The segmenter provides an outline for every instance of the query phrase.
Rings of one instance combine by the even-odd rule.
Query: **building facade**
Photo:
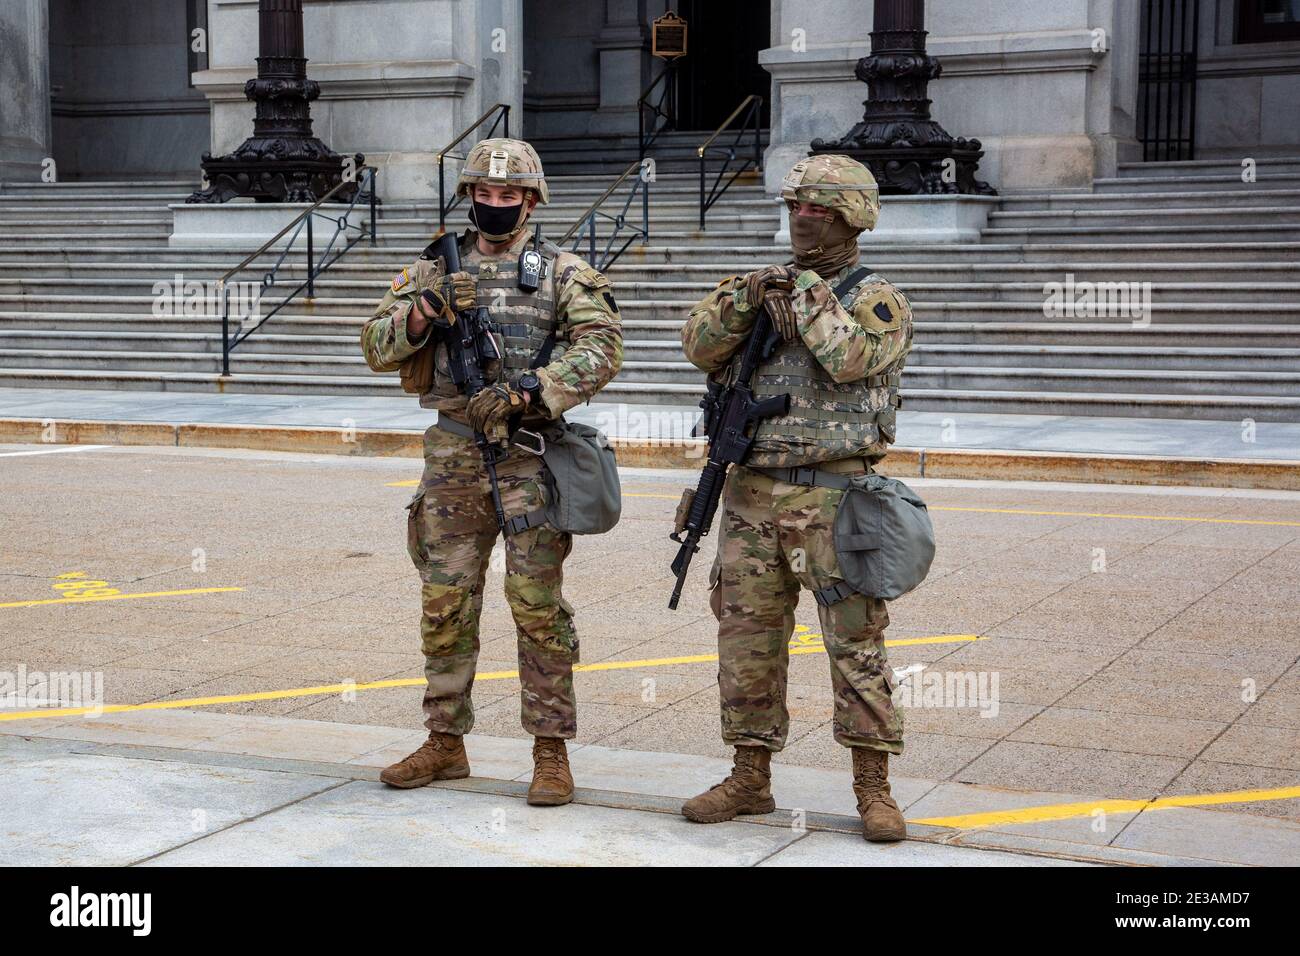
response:
[[[360,152],[381,168],[382,193],[393,198],[428,198],[437,187],[436,153],[497,102],[511,106],[511,133],[532,139],[566,168],[581,169],[583,157],[624,156],[636,143],[643,93],[666,67],[650,50],[651,23],[671,8],[688,22],[688,55],[676,65],[676,127],[707,135],[750,93],[763,97],[767,176],[777,176],[817,138],[840,136],[859,118],[867,87],[852,76],[855,62],[870,51],[872,3],[856,0],[279,0],[303,4],[309,75],[323,90],[312,109],[316,134],[340,154]],[[980,138],[986,151],[979,175],[1004,192],[1043,187],[1085,188],[1129,159],[1275,157],[1300,152],[1300,0],[927,0],[928,49],[944,70],[930,85],[934,116],[954,135]],[[0,18],[0,181],[38,180],[51,161],[59,179],[198,176],[201,152],[226,153],[249,135],[253,112],[242,85],[256,70],[258,0],[5,0]]]

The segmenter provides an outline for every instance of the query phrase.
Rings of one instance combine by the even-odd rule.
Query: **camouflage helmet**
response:
[[[781,197],[788,202],[811,202],[837,211],[849,226],[861,230],[872,230],[876,224],[880,207],[878,185],[871,171],[863,164],[845,155],[831,154],[820,154],[800,160],[794,165],[782,182]]]
[[[532,146],[523,140],[504,138],[490,138],[478,142],[469,152],[457,183],[456,194],[468,196],[472,185],[480,182],[501,185],[514,185],[535,190],[540,204],[549,202],[549,193],[540,159]]]

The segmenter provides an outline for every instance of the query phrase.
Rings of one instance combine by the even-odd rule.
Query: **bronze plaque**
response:
[[[673,11],[669,11],[652,22],[652,55],[668,60],[685,55],[687,51],[687,22]]]

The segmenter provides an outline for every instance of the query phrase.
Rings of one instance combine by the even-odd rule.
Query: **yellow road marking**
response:
[[[0,608],[11,608],[44,605],[51,605],[133,599],[164,597],[223,592],[242,591],[243,587],[211,587],[168,591],[133,593],[125,593],[80,597],[30,600],[4,603],[0,603]]]
[[[1151,515],[1116,513],[1102,513],[1013,509],[996,509],[957,507],[953,506],[932,507],[928,510],[939,511],[968,512],[998,514],[1017,514],[1021,515],[1082,517],[1129,520],[1174,521],[1219,524],[1258,525],[1275,526],[1300,527],[1300,521],[1280,521],[1182,516]]]
[[[946,506],[930,506],[929,511],[940,511],[1039,516],[1081,517],[1128,520],[1176,521],[1200,523],[1300,527],[1300,521],[1280,521],[1179,516],[1146,515],[1138,514],[1055,511],[1020,509],[1004,509]],[[654,498],[676,501],[680,500],[680,495],[669,495],[625,492],[624,497]]]
[[[397,488],[404,487],[417,487],[419,483],[419,479],[412,479],[395,482],[386,483],[385,487],[393,487]]]
[[[406,678],[351,684],[338,684],[231,695],[129,704],[47,709],[7,713],[0,710],[0,722],[46,718],[79,716],[91,713],[113,713],[187,708],[320,695],[332,695],[351,691],[398,687],[423,686],[426,682],[424,678]],[[574,672],[592,672],[717,661],[716,653],[665,658],[606,662],[575,666]],[[958,643],[987,639],[976,635],[942,635],[930,637],[885,641],[887,647],[943,643]],[[803,634],[790,648],[791,655],[824,652],[824,645],[809,642],[821,635]],[[518,670],[477,673],[475,681],[518,679]]]
[[[908,822],[954,829],[972,829],[1011,824],[1022,824],[1057,821],[1091,816],[1099,811],[1107,813],[1130,813],[1179,807],[1191,807],[1300,798],[1300,786],[1281,788],[1246,790],[1164,797],[1151,800],[1111,799],[1030,807],[1015,810],[993,811],[944,817],[913,819]]]

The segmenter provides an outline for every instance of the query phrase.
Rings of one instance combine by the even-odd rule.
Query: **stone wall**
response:
[[[304,0],[304,26],[308,76],[321,84],[321,97],[311,106],[315,133],[339,154],[364,153],[368,162],[380,166],[379,194],[388,199],[429,199],[436,195],[438,178],[435,154],[497,101],[511,105],[511,130],[517,134],[522,116],[522,0]],[[256,0],[208,0],[212,49],[209,69],[194,78],[212,105],[211,148],[214,154],[230,151],[251,133],[254,105],[243,97],[243,82],[255,73],[258,21]],[[449,190],[454,181],[460,161],[450,158],[445,172]],[[472,133],[457,155],[478,137]]]
[[[1042,186],[1085,187],[1094,177],[1113,174],[1116,161],[1136,156],[1135,122],[1139,5],[1123,0],[931,0],[927,4],[928,51],[942,63],[943,75],[929,85],[934,117],[953,135],[980,138],[987,152],[979,175],[1003,191]],[[851,77],[856,60],[870,52],[871,4],[857,0],[772,0],[773,45],[759,57],[773,77],[772,141],[767,162],[768,186],[774,188],[785,168],[805,153],[812,138],[841,136],[860,118],[868,87]]]
[[[202,94],[189,86],[189,36],[184,2],[173,0],[50,0],[49,68],[52,88],[53,148],[61,179],[190,174],[198,183],[200,153],[206,146],[209,125],[207,104]]]
[[[1240,158],[1300,154],[1300,41],[1240,44],[1235,42],[1234,3],[1220,1],[1213,5],[1213,15],[1203,12],[1199,23],[1196,128],[1196,158]]]
[[[43,160],[51,156],[51,133],[48,56],[49,30],[46,0],[5,0],[0,6],[0,99],[0,180],[33,181],[40,178]]]

